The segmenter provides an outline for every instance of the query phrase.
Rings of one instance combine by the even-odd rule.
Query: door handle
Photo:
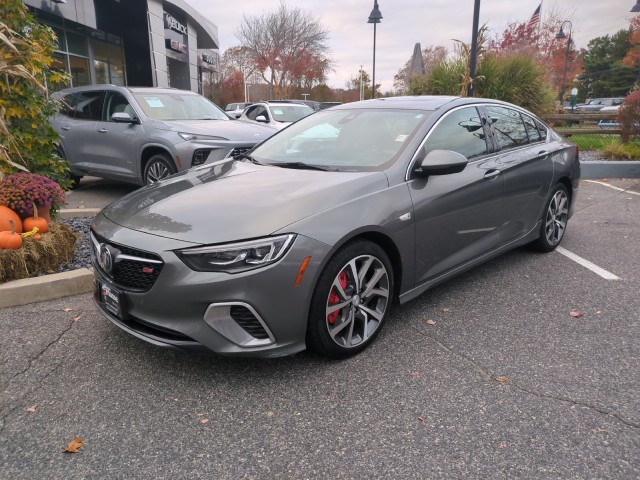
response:
[[[102,128],[97,131],[100,133],[108,133],[108,130],[106,128]]]
[[[485,179],[493,179],[500,175],[501,171],[496,169],[495,169],[487,172],[484,176]]]
[[[70,130],[70,127],[68,126],[63,126],[62,125],[61,130],[67,131]]]
[[[538,152],[538,156],[542,156],[547,155],[548,152],[546,150],[542,150]]]

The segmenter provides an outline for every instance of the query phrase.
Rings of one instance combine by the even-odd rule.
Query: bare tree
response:
[[[271,85],[273,98],[282,98],[287,96],[290,86],[304,84],[308,86],[323,81],[331,67],[331,63],[328,57],[329,50],[327,45],[328,31],[315,19],[309,13],[298,8],[290,8],[282,0],[279,7],[275,12],[254,16],[243,16],[243,21],[236,34],[242,45],[252,54],[254,64],[267,83]]]

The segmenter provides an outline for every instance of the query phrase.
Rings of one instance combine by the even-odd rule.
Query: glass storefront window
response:
[[[96,84],[106,84],[111,83],[109,80],[109,67],[108,63],[103,61],[95,60],[94,64],[96,79]]]
[[[122,65],[115,65],[111,64],[110,73],[111,83],[116,85],[123,86],[125,85],[125,81],[124,68]]]
[[[89,72],[89,60],[85,58],[73,56],[69,56],[70,71],[72,79],[72,83],[74,87],[79,86],[90,85],[91,83]]]
[[[109,52],[108,43],[92,39],[91,42],[93,52],[93,56],[95,60],[101,60],[105,62],[109,60]]]
[[[84,36],[80,35],[67,31],[66,34],[67,35],[68,49],[69,53],[72,53],[83,56],[88,56],[88,51],[86,39]]]
[[[66,41],[64,31],[58,28],[54,27],[50,27],[54,32],[56,36],[56,43],[55,50],[66,51]]]

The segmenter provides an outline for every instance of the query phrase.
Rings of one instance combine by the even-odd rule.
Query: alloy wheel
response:
[[[338,345],[344,348],[353,348],[367,341],[376,331],[381,324],[387,311],[390,298],[390,283],[389,274],[383,263],[373,255],[364,255],[351,259],[340,271],[333,281],[326,304],[326,325],[330,338]]]
[[[568,198],[566,192],[563,190],[558,190],[550,200],[545,221],[545,231],[547,242],[552,246],[557,245],[563,237],[566,227],[568,219]]]

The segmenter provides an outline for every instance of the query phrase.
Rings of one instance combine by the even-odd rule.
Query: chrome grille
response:
[[[92,231],[93,255],[94,267],[98,269],[105,275],[109,277],[118,287],[128,290],[139,292],[145,292],[151,289],[159,276],[164,265],[163,261],[158,255],[148,252],[131,248],[108,241]],[[100,244],[107,244],[118,252],[114,260],[113,268],[111,272],[107,272],[102,268],[97,260],[99,253],[98,249]]]
[[[239,155],[247,152],[251,150],[253,147],[236,147],[229,153],[229,157],[234,157],[234,158]]]

